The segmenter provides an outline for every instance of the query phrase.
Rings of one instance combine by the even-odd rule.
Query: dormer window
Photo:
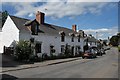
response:
[[[39,27],[39,26],[38,22],[34,21],[33,21],[31,25],[32,36],[33,35],[38,35]]]
[[[65,40],[65,33],[62,31],[59,32],[59,33],[61,36],[61,42],[64,42]]]

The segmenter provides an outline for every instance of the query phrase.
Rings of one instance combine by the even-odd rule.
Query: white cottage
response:
[[[35,49],[35,53],[37,54],[41,54],[45,53],[50,54],[54,48],[56,55],[60,53],[64,52],[65,46],[68,45],[73,54],[74,54],[80,51],[83,51],[84,41],[84,31],[81,31],[83,30],[77,32],[76,29],[76,25],[72,25],[72,29],[70,29],[54,25],[50,24],[44,22],[44,18],[45,14],[41,12],[38,11],[36,14],[36,19],[32,20],[32,21],[27,19],[21,18],[14,16],[8,15],[6,21],[3,26],[1,26],[0,39],[0,53],[1,53],[5,52],[3,51],[4,46],[9,47],[13,47],[16,43],[16,41],[24,40],[31,41],[29,40],[34,39]]]

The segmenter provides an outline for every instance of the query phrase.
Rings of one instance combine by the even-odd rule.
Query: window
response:
[[[80,37],[78,37],[78,42],[80,42]]]
[[[74,42],[74,35],[75,37],[74,33],[69,33],[69,34],[72,38],[71,37],[71,42]]]
[[[90,45],[92,45],[92,42],[90,42]]]
[[[64,42],[65,40],[65,36],[63,35],[61,35],[61,42]]]
[[[64,53],[65,48],[64,50],[65,46],[63,45],[61,45],[61,53]]]
[[[39,24],[38,23],[34,21],[31,26],[32,35],[38,35],[39,28]]]
[[[36,47],[36,53],[41,53],[41,43],[36,43],[35,49]]]
[[[55,50],[53,45],[51,45],[50,48],[50,54],[55,53]]]
[[[60,31],[59,33],[61,36],[61,42],[64,42],[65,40],[65,35],[64,31]]]
[[[74,42],[74,36],[72,36],[71,41],[72,42]]]

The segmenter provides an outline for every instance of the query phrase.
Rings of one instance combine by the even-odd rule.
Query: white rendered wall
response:
[[[6,21],[2,29],[2,45],[0,45],[0,47],[5,47],[3,46],[10,47],[13,42],[15,41],[19,41],[19,30],[18,29],[10,17],[11,16],[8,16]],[[3,52],[2,50],[1,52]]]
[[[3,53],[3,47],[2,36],[2,31],[0,31],[0,53]]]

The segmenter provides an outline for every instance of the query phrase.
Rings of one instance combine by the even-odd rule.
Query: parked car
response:
[[[101,49],[100,49],[96,47],[92,47],[90,48],[95,50],[97,54],[95,55],[99,56],[102,56],[102,52]]]
[[[106,54],[105,51],[107,51],[103,48],[101,48],[101,50],[102,54]]]
[[[110,46],[107,46],[105,47],[104,48],[105,51],[110,50]]]
[[[97,49],[97,56],[102,56],[103,54],[101,50],[102,49]]]
[[[82,54],[82,58],[84,59],[85,58],[96,58],[97,51],[93,49],[90,49],[86,51]]]

